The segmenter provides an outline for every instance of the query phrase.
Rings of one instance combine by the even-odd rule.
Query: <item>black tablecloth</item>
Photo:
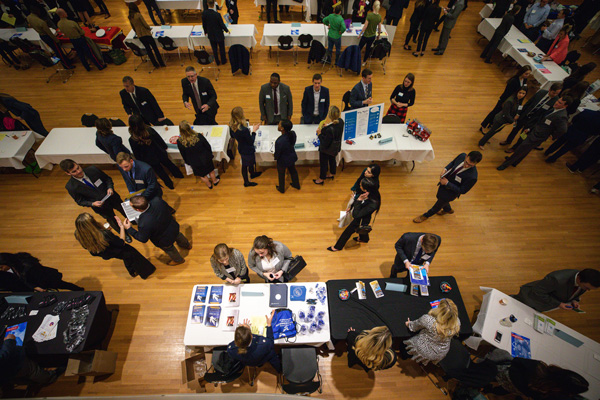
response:
[[[451,276],[430,277],[429,296],[410,296],[410,283],[408,279],[390,278],[385,279],[381,278],[341,280],[331,280],[326,283],[328,295],[331,336],[333,340],[345,340],[348,328],[352,327],[358,331],[386,324],[390,327],[394,338],[408,338],[411,334],[405,325],[406,319],[416,320],[431,309],[430,302],[443,298],[453,299],[457,306],[461,324],[460,337],[466,337],[472,335],[472,327],[457,284],[455,278]],[[340,300],[338,294],[340,289],[346,289],[350,291],[355,288],[358,280],[364,282],[366,286],[367,300],[358,300],[357,292],[351,293],[351,298],[345,301]],[[402,283],[408,286],[406,293],[385,290],[386,282]],[[376,279],[384,293],[383,297],[377,299],[368,283]],[[451,292],[443,293],[439,284],[444,281],[448,282],[452,288]],[[384,322],[374,313],[366,307],[370,307],[383,317]]]
[[[42,323],[45,316],[50,313],[59,302],[76,298],[88,293],[95,297],[92,303],[88,305],[90,311],[85,326],[86,331],[84,341],[72,353],[78,353],[84,350],[95,348],[100,344],[105,337],[110,326],[110,314],[107,309],[103,293],[99,291],[89,292],[78,291],[64,292],[7,293],[0,293],[0,299],[11,295],[24,296],[31,296],[26,307],[26,316],[10,320],[0,319],[1,326],[12,326],[22,322],[27,322],[24,341],[24,348],[29,356],[40,361],[60,361],[57,359],[63,359],[70,354],[66,349],[63,339],[63,334],[71,318],[71,310],[65,310],[60,313],[56,337],[51,340],[39,343],[34,341],[32,336]],[[37,315],[29,316],[30,311],[38,309],[38,304],[46,297],[54,294],[57,298],[57,302],[47,307],[40,309]],[[11,306],[19,306],[17,303]]]

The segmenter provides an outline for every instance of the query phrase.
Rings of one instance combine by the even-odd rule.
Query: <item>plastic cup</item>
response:
[[[325,315],[325,312],[324,311],[320,311],[319,313],[318,311],[317,318],[317,319],[321,319],[320,320],[324,319]]]
[[[302,335],[306,335],[308,332],[308,328],[305,324],[301,324],[299,330],[299,334]]]
[[[318,328],[318,324],[317,323],[313,321],[310,325],[308,329],[308,332],[311,334],[315,332]]]

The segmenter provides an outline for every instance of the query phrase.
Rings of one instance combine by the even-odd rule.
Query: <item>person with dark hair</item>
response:
[[[570,115],[574,114],[578,109],[581,103],[581,99],[586,96],[590,83],[586,81],[581,81],[577,83],[572,87],[562,92],[562,96],[568,96],[572,97],[573,101],[567,108],[567,114]]]
[[[541,35],[536,43],[537,47],[545,53],[548,53],[554,40],[555,40],[561,29],[563,28],[568,9],[564,8],[559,10],[556,18],[549,26],[543,26],[540,28],[541,32]]]
[[[322,127],[317,128],[317,132],[319,139],[319,157],[320,171],[318,179],[313,179],[314,184],[323,185],[326,179],[334,180],[337,169],[336,156],[341,150],[341,146],[343,138],[344,126],[344,121],[341,117],[341,112],[337,106],[331,106],[327,117],[323,122]]]
[[[212,84],[209,79],[199,76],[193,66],[189,66],[185,68],[186,77],[181,80],[182,88],[182,98],[185,108],[196,112],[196,118],[193,125],[218,125],[215,119],[219,106],[217,99],[217,94]]]
[[[169,189],[174,189],[173,182],[163,167],[167,168],[175,178],[183,178],[184,176],[177,166],[169,159],[167,151],[167,146],[162,138],[152,127],[148,127],[140,115],[133,114],[129,119],[129,132],[131,136],[129,139],[130,146],[137,160],[145,162],[151,166],[155,172],[163,181]]]
[[[100,118],[95,121],[96,133],[96,139],[95,143],[97,147],[109,155],[109,156],[114,162],[116,159],[116,155],[121,152],[131,153],[123,144],[122,138],[114,134],[110,120],[106,118]]]
[[[361,77],[363,78],[352,88],[349,101],[352,109],[356,109],[364,107],[367,107],[373,103],[372,94],[372,78],[373,72],[369,69],[366,68],[362,70]]]
[[[435,55],[443,55],[447,46],[450,36],[452,30],[456,24],[458,17],[465,7],[465,0],[458,0],[449,8],[443,8],[444,16],[444,21],[442,30],[440,34],[438,46],[433,49]]]
[[[353,2],[351,18],[352,22],[358,22],[362,24],[365,23],[368,11],[370,11],[372,7],[372,3],[368,0],[357,0]]]
[[[442,10],[440,6],[439,7],[440,0],[433,0],[431,4],[428,5],[424,11],[423,18],[420,25],[419,30],[417,46],[416,51],[412,53],[415,57],[419,55],[424,56],[428,41],[428,40],[437,20],[438,20]]]
[[[527,93],[527,88],[522,88],[517,92],[509,97],[504,103],[501,110],[494,117],[492,125],[489,130],[480,140],[478,144],[481,150],[483,150],[486,143],[507,124],[513,123],[519,109],[522,109],[522,102]]]
[[[600,125],[600,110],[593,110],[585,109],[574,117],[565,134],[561,136],[546,150],[544,154],[549,157],[545,160],[548,163],[553,163],[564,154],[586,142],[588,138],[598,134],[598,128]]]
[[[574,86],[577,83],[584,80],[588,74],[592,72],[597,66],[595,62],[589,62],[572,71],[572,72],[568,77],[564,79],[563,84],[563,90],[567,90]]]
[[[326,16],[323,20],[323,24],[329,27],[328,32],[328,47],[327,52],[330,62],[332,59],[334,45],[335,47],[335,63],[331,62],[331,64],[336,65],[341,52],[341,37],[346,30],[346,26],[342,14],[342,8],[341,4],[333,8],[333,13]]]
[[[289,171],[291,179],[291,187],[300,190],[300,184],[297,169],[296,171],[295,163],[298,159],[296,152],[295,153],[296,134],[292,129],[293,125],[291,121],[286,119],[279,122],[278,131],[281,132],[281,136],[275,141],[274,157],[277,162],[277,166],[279,185],[275,188],[281,193],[285,193],[285,173],[286,169]]]
[[[549,311],[557,308],[568,309],[578,309],[581,295],[588,291],[600,288],[600,271],[593,269],[585,269],[580,271],[573,269],[566,269],[551,272],[541,280],[528,283],[522,286],[518,294],[511,296],[519,301],[541,312]]]
[[[566,163],[566,166],[569,171],[574,174],[576,173],[580,173],[584,171],[591,166],[596,164],[600,159],[600,138],[596,138],[590,145],[587,149],[578,159],[575,163]]]
[[[245,117],[243,108],[238,106],[233,108],[231,112],[231,118],[229,125],[231,136],[238,142],[238,151],[241,157],[241,171],[245,187],[253,187],[259,185],[255,182],[250,182],[249,177],[253,179],[258,177],[263,173],[256,170],[255,148],[254,145],[256,133],[260,127],[259,123],[255,124],[250,132],[250,127],[245,125],[248,123]]]
[[[330,104],[329,89],[321,85],[322,83],[322,75],[317,73],[313,75],[312,82],[313,84],[305,88],[301,104],[302,108],[302,124],[317,124],[326,119]]]
[[[149,15],[153,23],[153,25],[165,25],[165,22],[160,9],[156,1],[157,0],[143,0],[144,3],[147,9]],[[156,21],[154,17],[153,12],[155,12],[159,18],[160,24]]]
[[[286,274],[289,268],[290,263],[293,257],[291,252],[287,246],[264,235],[255,238],[253,245],[248,257],[248,267],[268,283],[284,282],[287,278]]]
[[[216,276],[230,284],[250,283],[247,266],[243,254],[237,249],[228,247],[225,243],[221,243],[215,246],[213,254],[210,259],[211,266]]]
[[[353,233],[359,233],[358,237],[352,239],[358,243],[369,243],[369,232],[359,228],[369,226],[373,213],[378,213],[381,205],[381,196],[379,190],[379,183],[371,178],[363,178],[360,184],[360,189],[362,193],[353,203],[350,210],[353,219],[343,232],[335,245],[327,248],[328,251],[334,252],[342,250]]]
[[[57,25],[60,30],[71,42],[82,64],[87,71],[91,70],[90,66],[87,61],[89,58],[95,66],[100,70],[103,70],[106,66],[103,60],[98,59],[94,53],[90,48],[85,37],[85,33],[77,23],[67,18],[67,13],[64,9],[60,8],[55,13],[61,18],[57,24]]]
[[[128,190],[130,194],[142,190],[141,195],[150,200],[155,197],[162,197],[163,192],[154,172],[152,167],[148,164],[139,160],[133,160],[131,154],[123,152],[118,153],[115,161],[118,165]]]
[[[265,316],[266,320],[266,337],[258,335],[252,334],[251,329],[250,322],[247,318],[237,327],[234,336],[234,341],[229,344],[227,348],[227,352],[230,357],[241,362],[244,366],[259,366],[267,362],[271,364],[278,374],[282,371],[281,361],[275,350],[273,330],[271,324],[275,310],[273,310],[270,316]]]
[[[403,10],[408,7],[409,0],[389,0],[389,6],[386,12],[385,24],[388,24],[393,26],[397,26],[403,14]],[[411,18],[412,21],[412,15]]]
[[[225,41],[223,32],[230,33],[223,21],[221,14],[213,9],[216,0],[208,0],[208,9],[203,10],[202,15],[202,24],[204,31],[208,38],[210,43],[215,61],[217,65],[226,64]]]
[[[531,67],[527,65],[520,68],[507,82],[505,89],[494,107],[481,123],[479,130],[483,134],[483,129],[489,128],[493,122],[494,116],[502,110],[502,106],[508,98],[516,93],[522,88],[527,88],[527,80],[531,74]]]
[[[280,82],[280,75],[277,73],[272,73],[270,77],[270,82],[261,86],[259,93],[259,103],[262,125],[276,125],[283,120],[291,120],[293,113],[293,103],[292,94],[289,86]]]
[[[511,11],[505,14],[503,13],[502,21],[496,29],[492,37],[483,51],[480,56],[481,58],[485,58],[484,62],[490,64],[492,56],[502,40],[510,30],[514,23],[515,19],[515,15],[520,11],[520,5],[515,5]],[[496,7],[493,12],[500,6],[500,2],[496,2]],[[510,4],[510,0],[502,0],[508,5]]]
[[[412,48],[409,44],[411,39],[416,42],[419,31],[419,27],[423,20],[425,10],[428,6],[428,2],[425,0],[417,0],[414,5],[414,9],[412,14],[410,18],[410,23],[409,30],[406,36],[403,48],[410,51]],[[399,20],[395,20],[396,24],[392,24],[396,26]],[[401,0],[395,0],[399,2]],[[386,20],[388,17],[386,14]]]
[[[569,42],[569,38],[568,34],[570,27],[564,26],[558,33],[556,37],[550,46],[546,54],[542,57],[542,61],[546,61],[550,60],[560,65],[565,59],[567,55],[568,51]]]
[[[496,0],[494,3],[494,7],[491,14],[490,14],[488,18],[503,18],[507,12],[509,10],[510,6],[513,2],[512,0]],[[513,14],[517,14],[519,11],[517,11]],[[514,5],[513,8],[511,11],[514,11]],[[520,6],[519,5],[519,9],[520,11]]]
[[[397,115],[400,119],[400,123],[405,123],[408,107],[412,106],[415,102],[416,92],[414,88],[415,75],[409,72],[404,79],[402,84],[396,86],[390,97],[391,104],[386,115]]]
[[[356,200],[363,192],[360,187],[360,184],[363,178],[372,178],[379,186],[379,178],[381,171],[381,169],[379,165],[375,163],[372,163],[363,170],[353,186],[350,189],[352,193],[351,195],[351,199]]]
[[[157,101],[149,89],[135,85],[133,78],[128,75],[122,78],[123,88],[119,93],[125,111],[129,117],[134,114],[141,116],[147,125],[163,126],[164,125],[172,125],[171,121],[165,117]]]
[[[31,28],[33,28],[40,36],[41,40],[49,46],[55,54],[55,56],[59,58],[64,68],[69,69],[75,68],[69,59],[64,53],[59,40],[53,32],[50,29],[47,22],[43,18],[43,10],[39,7],[35,7],[30,10],[32,12],[27,16],[27,20]]]
[[[49,133],[43,125],[39,112],[29,104],[20,101],[8,94],[0,93],[0,104],[4,106],[9,111],[19,120],[26,123],[31,130],[43,136],[47,136]]]
[[[139,10],[138,6],[135,3],[131,2],[127,4],[129,10],[128,19],[139,40],[140,40],[146,50],[147,54],[155,68],[166,67],[166,66],[158,49],[155,39],[153,38],[151,28],[146,22]]]
[[[455,214],[450,204],[451,202],[470,191],[477,181],[478,177],[478,172],[476,166],[482,159],[482,154],[478,151],[472,151],[467,155],[465,152],[460,154],[442,170],[438,184],[437,201],[431,209],[425,213],[413,219],[413,223],[421,223],[436,214],[440,215],[451,214]]]
[[[539,34],[539,28],[541,24],[545,22],[548,16],[550,11],[549,0],[539,0],[532,5],[532,6],[528,8],[524,17],[523,23],[523,27],[522,31],[531,41],[535,41]]]
[[[69,282],[63,280],[63,274],[56,269],[44,266],[40,262],[40,260],[28,253],[22,252],[20,253],[0,253],[0,271],[12,273],[29,291],[41,292],[50,289],[62,289],[74,291],[83,291],[84,288]]]
[[[556,139],[564,134],[567,130],[568,116],[566,108],[573,102],[572,98],[568,96],[562,96],[554,105],[552,109],[545,113],[535,125],[530,129],[526,128],[524,131],[527,136],[524,140],[515,150],[513,154],[504,161],[501,165],[496,168],[500,171],[504,170],[510,165],[516,167],[534,148],[538,147],[551,136]]]
[[[424,233],[408,232],[403,234],[399,240],[395,243],[396,254],[394,262],[391,268],[390,278],[396,278],[398,273],[406,272],[411,265],[421,265],[429,272],[429,267],[441,243],[441,237],[431,233]]]

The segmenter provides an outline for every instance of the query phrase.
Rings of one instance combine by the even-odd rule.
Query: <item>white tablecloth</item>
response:
[[[232,24],[228,26],[229,33],[225,33],[225,46],[230,47],[236,44],[240,44],[248,48],[256,47],[257,41],[255,37],[258,33],[258,32],[254,24]],[[208,38],[204,33],[202,25],[194,25],[191,33],[190,40],[193,46],[209,46],[210,44]]]
[[[96,128],[80,128],[56,128],[51,131],[35,154],[38,163],[42,168],[50,164],[56,164],[67,157],[81,164],[112,164],[110,157],[95,145]],[[208,133],[207,139],[211,145],[216,161],[224,160],[229,161],[226,151],[230,136],[228,125],[218,125],[223,128],[222,137],[210,137],[212,126],[193,126],[196,132]],[[154,128],[168,144],[171,137],[180,135],[178,126],[169,126],[167,131],[162,125]],[[128,127],[113,127],[114,133],[122,138],[125,146],[130,149]],[[183,159],[177,148],[170,147],[167,151],[171,158],[175,160]]]
[[[481,10],[479,14],[480,15],[482,19],[484,19],[488,18],[491,14],[494,8],[493,4],[489,3],[491,4],[485,4],[483,8]]]
[[[590,390],[582,395],[586,398],[596,400],[600,397],[600,343],[596,342],[553,319],[557,323],[555,328],[583,342],[581,346],[577,347],[556,336],[538,332],[531,325],[535,314],[542,314],[496,289],[481,287],[485,294],[477,320],[473,326],[473,331],[482,338],[474,337],[467,339],[466,343],[472,347],[476,348],[482,339],[495,347],[511,352],[511,332],[524,336],[530,339],[532,359],[543,361],[548,364],[553,364],[576,372],[582,375],[590,384]],[[500,320],[513,314],[518,319],[510,328],[499,324]],[[495,341],[496,331],[502,332],[502,337],[500,343]],[[507,305],[500,305],[501,298],[506,299]]]
[[[157,3],[160,9],[173,9],[177,10],[188,9],[202,10],[203,4],[201,0],[156,0]]]
[[[299,35],[304,34],[311,34],[314,40],[318,40],[327,48],[327,27],[323,24],[301,24],[300,27],[292,27],[292,24],[264,24],[263,35],[261,41],[261,45],[266,46],[278,46],[278,38],[283,35],[291,35],[293,38],[296,46]],[[357,28],[352,27],[350,31],[346,31],[342,36],[342,46],[345,47],[352,45],[358,45],[359,41],[359,33],[362,28],[362,24],[361,27]],[[383,24],[381,37],[387,37],[387,33]],[[295,34],[291,34],[293,30]]]
[[[296,144],[304,143],[304,148],[295,149],[300,161],[306,160],[311,161],[318,161],[319,157],[318,146],[314,146],[313,141],[317,138],[316,131],[319,125],[306,125],[296,124],[293,129],[297,136]],[[265,162],[273,162],[274,144],[275,140],[280,136],[280,133],[275,125],[264,125],[259,128],[260,135],[256,137],[255,141],[256,153],[256,160],[258,163]]]
[[[17,32],[16,29],[0,29],[0,39],[8,42],[13,36],[17,35],[22,39],[26,39],[37,45],[41,46],[45,51],[49,52],[53,52],[41,39],[39,34],[32,28],[28,28],[26,32]]]
[[[184,338],[184,346],[204,346],[208,347],[225,346],[234,340],[234,331],[222,331],[224,324],[223,311],[231,308],[222,307],[221,316],[218,327],[207,327],[203,324],[191,323],[192,307],[202,303],[193,303],[196,286],[208,286],[207,297],[210,293],[210,285],[195,285],[192,290],[189,309]],[[240,290],[239,322],[254,317],[260,317],[264,322],[264,316],[269,315],[273,309],[269,307],[270,289],[271,284],[239,284]],[[330,331],[328,309],[328,299],[326,298],[324,304],[317,300],[316,313],[322,311],[326,312],[325,319],[326,325],[321,331],[310,334],[297,336],[295,342],[289,345],[309,345],[317,347],[330,342]],[[288,298],[287,307],[297,316],[299,310],[308,311],[309,305],[305,302],[289,300],[290,286],[306,286],[306,299],[318,299],[314,292],[315,286],[326,287],[324,282],[314,282],[304,283],[288,283]],[[288,343],[283,339],[277,339],[274,343],[284,345]],[[244,292],[252,292],[262,294],[257,296],[244,295]]]
[[[305,9],[305,18],[306,22],[311,22],[311,4],[310,0],[303,0],[301,4],[292,0],[278,0],[277,2],[278,6],[286,5],[289,6],[303,6]],[[255,0],[255,6],[262,6],[266,7],[266,0]]]
[[[193,27],[192,25],[176,25],[178,26],[173,26],[169,29],[164,29],[159,26],[151,26],[153,38],[154,37],[158,47],[161,48],[161,46],[158,42],[157,37],[157,33],[163,31],[164,33],[163,37],[170,37],[175,43],[179,47],[190,48],[189,38],[192,31]],[[125,42],[132,42],[138,46],[143,47],[143,45],[137,37],[135,39],[135,31],[132,29],[126,37]]]
[[[24,169],[25,167],[22,163],[27,153],[31,148],[35,142],[36,138],[40,139],[44,137],[31,131],[9,131],[0,133],[0,167],[11,167],[17,169]]]
[[[529,57],[526,52],[521,52],[517,49],[525,49],[529,52],[533,52],[537,54],[542,54],[541,50],[531,43],[527,37],[515,27],[513,25],[508,33],[502,40],[498,49],[504,56],[509,56],[515,60],[520,66],[529,65],[532,69],[532,75],[540,84],[541,89],[548,89],[555,82],[561,82],[569,75],[562,68],[552,61],[546,61],[538,63],[534,62],[533,57]],[[502,20],[499,18],[486,18],[478,25],[478,32],[490,40]],[[551,73],[542,73],[539,69],[535,67],[535,64],[543,64],[545,68]],[[530,43],[522,43],[518,40],[528,41]]]

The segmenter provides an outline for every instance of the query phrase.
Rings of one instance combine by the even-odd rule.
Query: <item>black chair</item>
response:
[[[343,110],[341,111],[346,111],[351,109],[350,100],[351,91],[350,90],[346,92],[345,92],[342,98],[342,104]]]
[[[322,379],[319,371],[317,354],[315,347],[290,347],[282,348],[281,352],[282,358],[282,371],[281,385],[283,393],[308,395],[317,391],[322,394]],[[316,375],[318,381],[313,381]]]
[[[176,50],[178,53],[179,60],[181,64],[181,66],[183,66],[183,62],[182,62],[180,54],[180,50],[173,40],[173,39],[167,36],[163,36],[165,37],[158,37],[157,39],[161,46],[165,52],[165,56],[166,56],[168,52],[172,52]]]
[[[300,34],[298,38],[298,42],[296,50],[296,56],[298,59],[298,49],[302,49],[309,50],[310,53],[310,51],[313,40],[313,36],[310,34]],[[297,65],[297,60],[296,63]]]
[[[569,51],[562,63],[558,64],[561,66],[567,65],[567,66],[574,63],[578,61],[581,56],[581,53],[575,50]]]
[[[140,47],[134,43],[132,42],[127,42],[126,44],[129,49],[131,49],[134,54],[135,55],[141,59],[141,63],[139,65],[135,66],[135,61],[134,64],[134,71],[138,71],[137,70],[143,63],[147,63],[148,61],[147,54],[147,50],[144,48]],[[149,71],[149,74],[153,72],[155,68],[153,65],[152,67]]]
[[[210,69],[214,69],[215,75],[215,80],[218,81],[220,73],[220,69],[216,64],[213,56],[209,54],[206,50],[195,50],[194,55],[197,59],[198,63],[203,66],[199,73],[200,73],[205,69],[203,68]],[[209,66],[212,64],[213,66]]]
[[[390,114],[383,117],[382,122],[382,124],[402,124],[400,117],[399,116]]]
[[[98,118],[98,116],[92,113],[86,113],[82,115],[81,120],[82,125],[86,127],[95,127],[95,122]]]
[[[120,119],[115,117],[112,117],[108,119],[110,121],[112,126],[115,127],[123,127],[127,126],[125,122]]]
[[[292,50],[292,54],[294,59],[294,65],[296,65],[296,58],[294,54],[294,51],[295,47],[293,43],[293,39],[292,36],[288,35],[283,35],[278,38],[277,59],[277,66],[279,66],[279,52],[280,50],[285,51]]]
[[[33,50],[28,53],[31,57],[42,65],[44,69],[49,68],[53,68],[60,62],[57,60],[55,60],[48,54],[42,50]],[[46,82],[49,83],[54,77],[59,76],[64,84],[66,83],[74,73],[74,70],[70,69],[60,68],[56,68],[55,72],[47,78]]]
[[[244,367],[241,362],[232,360],[228,357],[226,348],[214,348],[212,355],[212,365],[208,372],[205,373],[204,378],[208,383],[213,383],[216,388],[220,384],[224,384],[232,382],[240,378],[244,371]],[[224,359],[228,359],[228,369],[223,371],[222,366],[218,363],[222,360],[221,356]]]

